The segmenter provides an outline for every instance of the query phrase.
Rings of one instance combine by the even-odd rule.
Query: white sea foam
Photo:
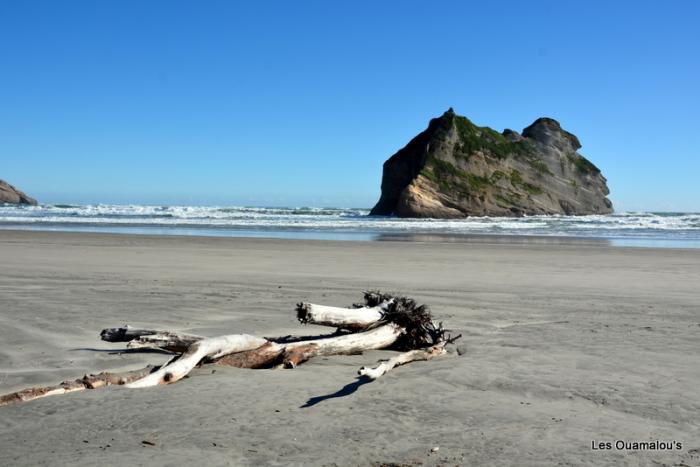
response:
[[[97,205],[58,205],[24,206],[0,205],[0,228],[62,229],[88,228],[95,230],[123,227],[158,228],[161,234],[164,229],[196,229],[206,236],[208,229],[218,235],[226,231],[286,231],[384,233],[441,233],[454,235],[476,233],[516,235],[576,236],[608,238],[615,237],[700,240],[700,213],[618,213],[610,215],[570,216],[528,216],[519,218],[499,217],[473,217],[455,220],[423,219],[402,219],[387,217],[368,217],[368,209],[302,207],[294,208],[276,208],[223,206],[164,206],[95,204]]]

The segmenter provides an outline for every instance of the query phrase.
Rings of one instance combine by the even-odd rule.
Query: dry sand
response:
[[[133,465],[378,465],[384,463],[419,465],[700,465],[700,250],[640,249],[579,245],[457,244],[382,242],[350,242],[156,237],[0,231],[0,393],[76,378],[87,372],[135,368],[169,359],[159,353],[110,353],[124,346],[100,342],[99,329],[126,323],[210,335],[244,332],[265,335],[318,332],[320,328],[299,326],[292,310],[298,300],[343,305],[359,300],[361,290],[372,288],[404,293],[431,305],[434,313],[464,337],[446,357],[401,367],[374,383],[352,386],[357,368],[388,355],[380,351],[355,356],[315,359],[294,370],[250,370],[204,367],[177,384],[140,391],[118,387],[61,396],[0,408],[0,465],[128,464]],[[591,441],[680,441],[682,449],[671,451],[591,450]],[[341,397],[313,399],[340,392]]]

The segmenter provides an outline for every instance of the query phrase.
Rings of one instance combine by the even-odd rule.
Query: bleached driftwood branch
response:
[[[285,356],[283,363],[285,367],[292,368],[314,356],[346,355],[360,353],[365,351],[382,349],[392,346],[406,330],[394,323],[387,323],[374,329],[358,333],[353,333],[336,337],[287,344],[285,348]]]
[[[183,353],[194,343],[204,338],[199,336],[175,332],[133,328],[126,324],[123,328],[109,328],[101,331],[100,336],[103,341],[112,342],[127,342],[127,348],[158,348],[177,353]]]
[[[123,385],[142,378],[146,376],[158,368],[154,366],[150,365],[140,369],[117,373],[103,372],[98,374],[86,375],[82,378],[71,381],[61,382],[60,385],[25,389],[5,395],[0,397],[0,406],[8,405],[12,403],[23,402],[54,395],[58,395],[90,389],[94,389],[112,385]]]
[[[214,360],[228,354],[250,350],[263,346],[269,341],[265,339],[249,335],[242,334],[240,335],[230,335],[211,338],[205,338],[193,343],[179,358],[144,377],[125,385],[130,388],[141,388],[176,382],[185,376],[201,361],[205,358]]]
[[[309,303],[299,303],[296,308],[297,314],[297,319],[303,324],[312,324],[321,325],[356,331],[365,329],[381,320],[391,302],[386,302],[372,307],[343,308]]]
[[[373,380],[382,376],[394,368],[401,365],[416,361],[422,361],[429,360],[437,356],[443,355],[446,352],[445,347],[446,342],[424,349],[418,349],[405,352],[395,356],[373,368],[363,366],[357,373],[361,376],[366,376]]]
[[[404,329],[392,323],[388,323],[371,330],[359,333],[354,333],[331,337],[286,343],[278,343],[269,341],[264,345],[256,349],[238,353],[233,353],[222,357],[214,363],[222,365],[244,368],[267,368],[281,365],[287,368],[293,368],[305,361],[315,356],[344,355],[389,347],[402,335]]]
[[[156,333],[149,335],[144,335],[132,340],[127,343],[127,348],[133,349],[142,348],[156,348],[165,350],[176,353],[183,353],[193,344],[205,338],[202,337],[162,331]]]

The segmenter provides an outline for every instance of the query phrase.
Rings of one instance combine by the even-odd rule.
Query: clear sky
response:
[[[582,153],[604,170],[617,210],[700,210],[700,1],[684,1],[356,1],[244,2],[222,1],[0,1],[0,176],[44,202],[98,202],[371,207],[378,197],[382,162],[450,106],[479,125],[520,130],[542,115],[554,118],[582,140]]]

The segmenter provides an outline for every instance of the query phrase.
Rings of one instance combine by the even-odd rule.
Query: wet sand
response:
[[[700,250],[617,248],[592,244],[520,243],[358,242],[170,237],[100,234],[0,231],[0,393],[77,378],[88,372],[129,369],[164,362],[170,357],[155,353],[113,353],[125,346],[100,342],[99,330],[124,324],[184,331],[209,336],[242,332],[260,335],[313,334],[326,330],[296,323],[293,307],[299,300],[343,306],[360,300],[362,290],[378,288],[408,295],[430,305],[435,315],[463,337],[444,358],[402,366],[374,383],[354,385],[356,369],[391,354],[385,351],[313,360],[294,370],[245,370],[205,366],[175,385],[142,390],[111,388],[52,397],[0,409],[0,465],[130,464],[135,465],[379,465],[386,463],[421,465],[700,465]],[[680,442],[678,450],[616,450],[615,440]],[[592,442],[613,442],[613,449],[592,449]]]

